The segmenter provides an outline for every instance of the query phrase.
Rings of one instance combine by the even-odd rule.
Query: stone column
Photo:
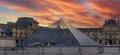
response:
[[[104,46],[105,43],[105,40],[102,40]]]
[[[116,39],[116,45],[120,44],[119,43],[118,39],[117,41]]]
[[[112,40],[112,45],[114,45],[115,40]]]

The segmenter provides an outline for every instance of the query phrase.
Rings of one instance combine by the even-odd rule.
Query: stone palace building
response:
[[[35,20],[33,18],[25,17],[20,17],[22,18],[18,18],[18,19],[15,23],[11,22],[9,22],[6,24],[0,24],[0,39],[12,39],[16,40],[16,44],[17,43],[34,34],[38,31],[42,30],[40,29],[45,29],[45,30],[49,29],[54,30],[54,28],[46,27],[41,27],[37,24],[40,24]],[[106,20],[104,25],[102,27],[98,28],[78,28],[79,30],[83,32],[83,33],[87,35],[91,38],[97,42],[102,45],[120,45],[120,21],[116,20]],[[61,29],[63,32],[67,30],[65,30],[63,28],[63,26]],[[55,29],[60,27],[61,26],[57,26]],[[57,20],[56,23],[58,24]],[[68,34],[70,33],[65,33]],[[52,26],[54,26],[53,24]],[[57,35],[57,32],[56,33]]]

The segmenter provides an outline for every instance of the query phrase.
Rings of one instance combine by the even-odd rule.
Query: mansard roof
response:
[[[102,28],[77,28],[81,31],[97,31],[101,29]]]
[[[117,21],[116,20],[108,20],[108,22],[107,20],[103,26],[114,25],[112,26],[116,25],[114,26],[118,25]]]
[[[17,26],[24,27],[29,27],[27,26],[32,25],[32,23],[37,23],[33,18],[25,17],[20,17],[19,19],[18,17],[17,23],[16,21]]]

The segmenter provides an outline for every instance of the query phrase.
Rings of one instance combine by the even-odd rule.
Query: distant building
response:
[[[119,45],[120,43],[120,21],[118,20],[106,20],[103,26],[99,28],[78,28],[78,29],[87,35],[91,38],[99,43],[99,44],[104,45]],[[54,22],[56,23],[51,24],[51,27],[56,28],[67,28],[65,24],[63,26],[63,22],[60,20],[58,21]],[[59,24],[59,25],[56,24],[60,23]]]
[[[79,44],[73,35],[64,23],[60,20],[50,25],[52,26],[48,27],[41,27],[41,29],[35,33],[24,40],[21,44],[23,44],[23,46],[34,46],[38,45],[51,46],[78,46]],[[78,28],[79,30],[83,32],[83,33],[87,35],[92,39],[96,41],[98,43],[102,45],[120,45],[120,31],[119,27],[120,29],[119,21],[113,20],[107,20],[103,26],[99,28]],[[49,43],[54,43],[54,45],[52,44]]]
[[[120,25],[119,21],[113,20],[108,20],[106,21],[105,22],[105,23],[102,27],[98,28],[80,28],[79,30],[83,32],[87,35],[89,36],[100,44],[105,45],[119,45],[120,43]]]
[[[20,17],[22,18],[17,18],[19,19],[15,22],[17,23],[9,22],[6,24],[0,24],[0,38],[6,38],[7,37],[16,39],[16,42],[22,41],[23,39],[29,36],[38,29],[39,26],[38,25],[39,23],[32,18],[26,17]]]
[[[31,41],[31,43],[36,42],[33,44],[41,44],[45,43],[46,45],[50,45],[50,44],[58,46],[60,45],[63,46],[77,46],[79,45],[77,41],[75,39],[71,32],[67,29],[66,30],[67,26],[60,20],[59,20],[54,23],[49,26],[51,27],[41,27],[37,25],[40,24],[33,19],[33,18],[25,17],[23,17],[19,18],[16,22],[16,23],[9,22],[6,24],[0,24],[0,39],[8,37],[11,38],[16,39],[16,41],[17,43],[24,40],[25,39],[25,41],[32,40],[30,41],[29,41],[29,45]],[[102,27],[98,28],[77,28],[85,34],[89,36],[91,38],[97,42],[102,45],[120,45],[120,21],[112,20],[106,20],[104,25]],[[30,37],[31,38],[27,38],[26,40],[26,37]],[[24,44],[26,44],[25,42]],[[31,45],[33,45],[32,43]]]

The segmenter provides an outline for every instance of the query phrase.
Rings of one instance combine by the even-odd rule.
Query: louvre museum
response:
[[[81,54],[86,55],[100,55],[98,54],[109,55],[113,54],[119,55],[120,51],[120,31],[120,21],[118,20],[105,20],[105,21],[104,25],[98,28],[76,28],[66,23],[65,22],[63,19],[61,19],[51,24],[47,27],[45,27],[39,26],[39,23],[35,20],[33,18],[27,17],[21,17],[15,22],[9,22],[6,24],[0,24],[0,54],[3,55],[19,55],[23,54],[27,55],[33,55],[38,54],[43,55],[47,54],[46,55],[81,55]]]
[[[42,27],[38,25],[39,23],[35,20],[33,18],[25,17],[20,17],[22,18],[18,18],[18,19],[15,23],[11,22],[9,22],[6,24],[0,24],[0,39],[14,39],[16,42],[16,44],[23,41],[24,43],[24,41],[29,42],[25,45],[29,44],[28,43],[32,45],[33,43],[36,44],[34,43],[38,44],[37,43],[45,44],[45,46],[60,46],[58,45],[65,46],[77,46],[79,45],[77,41],[74,37],[73,35],[64,23],[60,20],[57,21],[51,25],[49,26],[51,27]],[[120,43],[120,21],[116,20],[106,20],[103,26],[99,28],[76,28],[88,36],[92,39],[96,41],[98,43],[102,45],[119,45]]]

